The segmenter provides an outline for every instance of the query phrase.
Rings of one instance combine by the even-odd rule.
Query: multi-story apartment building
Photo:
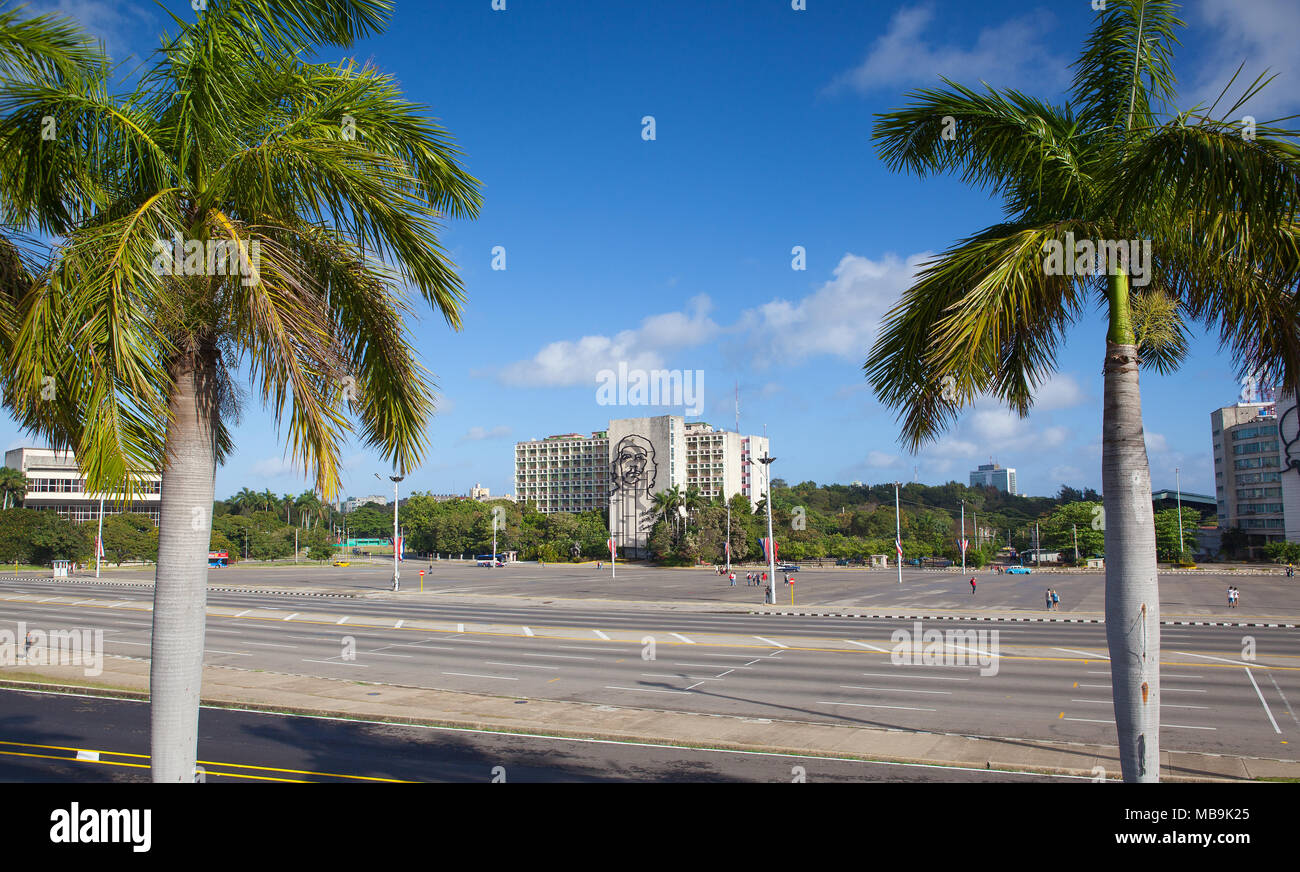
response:
[[[388,498],[384,495],[373,494],[362,497],[351,497],[341,503],[340,511],[345,514],[352,512],[364,505],[370,505],[385,506],[389,504]]]
[[[1241,528],[1248,536],[1247,543],[1252,548],[1284,538],[1285,528],[1282,483],[1282,455],[1276,403],[1270,402],[1244,402],[1212,411],[1211,418],[1218,524],[1221,529]]]
[[[76,522],[97,520],[102,496],[104,515],[127,512],[145,515],[151,518],[156,526],[160,522],[161,476],[155,472],[144,472],[134,477],[137,484],[130,504],[124,503],[122,493],[88,493],[74,453],[46,448],[22,447],[5,452],[5,466],[22,472],[27,480],[27,489],[21,505],[26,508],[53,511]]]
[[[1295,396],[1283,397],[1278,406],[1279,434],[1281,445],[1280,472],[1283,494],[1284,535],[1287,541],[1300,542],[1300,409]]]
[[[978,487],[994,487],[1013,495],[1018,494],[1016,478],[1016,470],[1012,468],[1004,468],[995,463],[980,464],[977,469],[969,473],[969,486],[973,488]]]
[[[679,486],[683,491],[694,485],[705,498],[743,494],[755,505],[767,489],[763,466],[756,460],[769,452],[767,438],[715,430],[710,425],[671,415],[610,420],[608,429],[585,436],[574,432],[515,444],[515,484],[517,501],[531,501],[543,512],[609,510],[611,532],[620,548],[633,555],[643,551],[654,520],[651,510],[654,494]]]
[[[515,499],[520,502],[533,502],[540,512],[581,512],[606,509],[608,505],[608,486],[609,440],[606,431],[597,431],[586,437],[579,433],[562,434],[515,444]]]

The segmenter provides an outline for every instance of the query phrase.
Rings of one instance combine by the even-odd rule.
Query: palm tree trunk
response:
[[[204,646],[207,562],[215,479],[216,351],[208,347],[197,353],[172,362],[175,387],[170,403],[171,419],[166,432],[166,463],[162,476],[159,538],[154,605],[150,681],[151,703],[151,773],[154,782],[193,782],[195,774],[198,722]]]
[[[1144,438],[1139,383],[1138,355],[1128,318],[1128,284],[1125,276],[1112,276],[1111,281],[1111,327],[1104,366],[1104,392],[1102,476],[1105,519],[1106,593],[1106,631],[1111,662],[1112,690],[1122,775],[1126,782],[1154,782],[1159,780],[1159,667],[1160,633],[1158,584],[1150,473]]]

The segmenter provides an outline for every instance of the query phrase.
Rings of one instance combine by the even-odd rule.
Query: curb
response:
[[[930,620],[1016,622],[1049,623],[1082,623],[1105,624],[1104,618],[1053,618],[1002,616],[971,616],[915,614],[846,613],[751,611],[746,614],[754,615],[855,618],[906,620]],[[1195,626],[1257,628],[1298,628],[1300,624],[1255,622],[1162,620],[1161,626]]]

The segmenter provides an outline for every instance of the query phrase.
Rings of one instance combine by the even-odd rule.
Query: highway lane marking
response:
[[[891,653],[885,649],[865,643],[852,640],[842,640],[849,644],[855,645],[881,653]]]
[[[299,613],[294,613],[282,619],[284,622],[290,621],[298,616]]]
[[[600,630],[593,629],[593,633],[601,639],[607,641],[611,638]]]
[[[760,662],[761,657],[760,659],[754,659],[749,661],[745,664],[743,665],[747,666],[750,666],[755,663]]]
[[[1177,708],[1199,710],[1206,710],[1211,708],[1210,706],[1180,705],[1161,702],[1161,708]],[[1113,705],[1113,700],[1072,699],[1071,702],[1094,704]]]
[[[788,649],[789,646],[780,643],[757,635],[751,637],[760,641],[781,649]]]
[[[457,633],[462,635],[465,631],[464,627],[465,627],[464,623],[457,623]]]
[[[952,695],[953,692],[910,689],[894,688],[884,688],[864,686],[840,685],[839,687],[843,689],[860,689],[873,691],[892,692],[915,693],[947,695]]]
[[[401,629],[404,623],[404,619],[400,619],[395,623],[394,629]]]
[[[240,618],[250,613],[254,609],[248,609],[232,616],[235,618]]]
[[[967,677],[941,676],[909,675],[905,676],[897,673],[892,674],[888,673],[860,673],[865,676],[932,680],[965,681],[972,680]]]
[[[434,650],[444,650],[449,651],[458,650],[453,646],[443,646],[429,645],[421,643],[394,643],[390,647],[413,647]]]
[[[527,626],[523,626],[524,635],[530,637],[534,636],[533,631]]]
[[[883,705],[842,702],[817,701],[818,704],[837,706],[844,706],[863,707],[887,709],[917,711],[933,712],[937,709]]]
[[[1004,655],[1002,659],[1042,662],[1078,662],[1071,658],[1061,658],[1025,655]],[[806,646],[790,649],[818,653],[847,654],[858,653],[841,649]],[[1255,668],[1275,670],[1300,671],[1300,666],[1291,666],[1252,664]],[[1203,666],[1208,665],[1203,663],[1180,663],[1176,661],[1162,661],[1161,666]],[[758,647],[750,645],[739,645],[732,643],[705,643],[712,647]],[[252,621],[265,620],[286,620],[260,616],[250,616],[240,620]],[[1084,654],[1089,660],[1105,660],[1104,656],[1092,654]],[[514,634],[481,632],[482,635],[501,636],[507,637]],[[574,641],[583,641],[579,638],[551,636],[552,639],[562,639]],[[392,630],[388,625],[375,625],[373,629],[384,630]],[[429,628],[403,628],[407,631],[414,630],[429,632]],[[493,644],[488,640],[478,640],[464,639],[483,644]],[[1284,659],[1294,659],[1296,655],[1275,655]],[[321,621],[306,620],[301,623],[326,623]],[[216,619],[230,616],[214,615]],[[434,629],[433,632],[449,632]],[[104,606],[91,606],[99,608],[107,608]],[[150,624],[140,624],[142,628]],[[689,644],[697,644],[693,640]],[[1228,668],[1227,664],[1220,668]]]
[[[344,623],[348,620],[350,616],[345,616],[340,618],[336,621],[336,625],[340,625]]]
[[[1269,720],[1274,729],[1276,734],[1282,734],[1261,691],[1253,676],[1253,672],[1248,669],[1245,672],[1255,690],[1259,699],[1265,710]]]
[[[1104,655],[1089,654],[1089,652],[1072,649],[1058,647],[1054,647],[1053,650],[1063,651],[1061,652],[1076,654],[1084,656],[1092,660],[1109,660],[1110,658]]]
[[[151,643],[133,642],[116,639],[107,639],[106,642],[116,644],[142,646],[149,647]]]
[[[296,649],[301,646],[289,645],[278,643],[269,643],[252,641],[248,641],[246,644],[258,646],[274,647],[291,648]]]
[[[1300,725],[1300,720],[1292,709],[1287,699],[1283,693],[1274,676],[1270,674],[1268,677],[1273,684],[1284,704],[1288,712],[1299,727]]]
[[[454,672],[444,672],[441,674],[448,675],[493,679],[502,680],[518,680],[518,677],[508,677],[488,675],[474,674]]]
[[[736,670],[734,669],[729,669],[721,673],[716,677],[719,679]]]
[[[689,695],[688,691],[667,690],[663,690],[647,688],[632,688],[617,686],[605,686],[606,689],[614,689],[635,692],[641,692],[662,693],[684,695]]]
[[[683,643],[690,644],[695,644],[692,640],[680,634],[676,633],[668,633],[671,635],[682,641]]]
[[[691,685],[686,688],[687,691],[691,690],[699,685],[703,681],[700,681],[695,684]]]
[[[309,659],[305,658],[301,661],[304,662],[320,663],[330,665],[345,665],[363,668],[370,668],[366,665],[357,663],[353,661],[346,661],[334,659],[326,660]]]
[[[519,652],[519,656],[532,657],[541,657],[555,659],[588,660],[596,660],[597,658],[588,656],[574,655],[562,655],[539,653],[533,653]]]
[[[1218,731],[1215,727],[1170,724],[1159,724],[1161,729],[1170,728]],[[1109,724],[1114,725],[1114,720],[1102,719],[1096,719],[1074,718],[1065,717],[1060,719],[1068,721]]]
[[[698,663],[674,662],[674,665],[708,668],[715,668],[720,665],[726,665],[724,664],[706,664]],[[737,666],[732,669],[744,669],[751,668],[753,667]]]
[[[205,653],[213,653],[238,656],[252,656],[251,654],[243,652],[236,652],[224,651],[217,649],[208,649],[204,648]]]
[[[560,669],[560,666],[556,666],[541,664],[520,664],[492,661],[484,661],[484,665],[498,665],[522,668],[547,669],[556,670]]]
[[[557,645],[556,648],[564,650],[575,650],[622,653],[625,649],[619,648],[594,647],[591,645],[571,646],[561,645]]]
[[[414,655],[409,655],[393,653],[385,653],[378,651],[370,651],[368,652],[363,652],[369,655],[378,656],[392,657],[405,658],[409,659],[414,657]]]
[[[1257,665],[1239,660],[1234,660],[1206,655],[1202,655],[1191,652],[1174,652],[1187,656],[1200,657],[1205,659],[1214,660],[1226,663],[1248,667]]]

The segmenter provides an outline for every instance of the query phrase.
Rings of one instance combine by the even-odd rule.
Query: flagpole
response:
[[[103,496],[101,496],[99,507],[99,513],[98,528],[96,546],[96,579],[100,578],[101,559],[101,555],[103,551],[102,534],[103,512]]]
[[[896,540],[898,585],[902,583],[902,575],[901,570],[902,564],[901,523],[899,513],[899,484],[896,480],[895,486],[896,504]]]
[[[961,539],[960,546],[962,562],[962,571],[964,576],[966,569],[966,541],[964,521],[964,499],[961,503]]]

